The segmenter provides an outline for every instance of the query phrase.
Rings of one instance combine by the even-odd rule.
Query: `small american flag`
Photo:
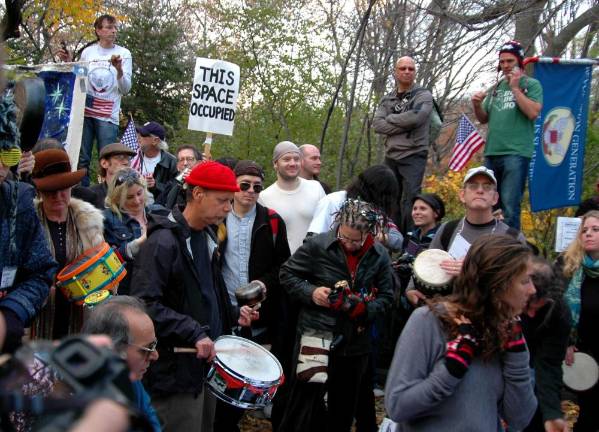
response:
[[[455,171],[459,171],[464,168],[475,152],[483,146],[485,142],[484,140],[475,127],[466,115],[462,114],[458,126],[456,137],[456,143],[453,149],[453,153],[449,163],[449,169]]]
[[[130,119],[124,132],[121,138],[121,143],[136,152],[136,156],[132,159],[130,167],[141,173],[141,153],[134,121]]]
[[[111,118],[114,104],[114,101],[110,100],[102,99],[88,95],[87,94],[86,99],[84,115],[88,117],[99,118]]]

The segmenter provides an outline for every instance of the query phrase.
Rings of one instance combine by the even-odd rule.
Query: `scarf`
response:
[[[599,260],[594,260],[586,254],[583,259],[582,264],[574,273],[570,281],[566,291],[565,298],[571,311],[572,323],[572,332],[570,338],[570,344],[575,345],[577,338],[577,328],[580,320],[581,300],[581,288],[585,275],[594,278],[599,277]]]

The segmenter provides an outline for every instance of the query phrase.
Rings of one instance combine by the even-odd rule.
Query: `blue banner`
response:
[[[64,144],[66,141],[70,117],[73,94],[73,89],[76,75],[72,72],[42,71],[38,75],[44,82],[46,90],[45,111],[44,121],[42,127],[39,138],[54,138]]]
[[[529,172],[529,185],[531,208],[532,212],[562,207],[579,205],[582,186],[588,110],[592,65],[537,63],[534,68],[535,76],[543,85],[543,106],[541,114],[535,123],[535,149],[531,160]]]

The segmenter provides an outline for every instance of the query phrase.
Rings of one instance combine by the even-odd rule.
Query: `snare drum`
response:
[[[80,305],[84,303],[85,297],[99,290],[103,290],[116,291],[118,284],[126,275],[126,271],[123,264],[116,253],[106,242],[87,250],[68,265],[57,275],[57,281],[56,286],[59,287],[67,299]]]
[[[279,386],[283,383],[284,379],[281,365],[274,355],[261,346],[249,340],[234,336],[221,336],[215,342],[216,355],[206,379],[206,384],[212,393],[221,400],[236,407],[246,409],[256,409],[265,407],[273,398]]]
[[[582,352],[574,352],[574,362],[571,366],[567,366],[564,361],[562,365],[563,375],[563,381],[566,386],[572,390],[582,392],[590,389],[599,381],[599,366],[592,356]]]
[[[451,282],[453,277],[447,273],[440,267],[440,263],[445,260],[451,260],[453,259],[448,252],[438,249],[429,249],[420,253],[413,262],[413,275],[416,288],[428,297],[439,295],[445,295],[450,294],[451,288]]]

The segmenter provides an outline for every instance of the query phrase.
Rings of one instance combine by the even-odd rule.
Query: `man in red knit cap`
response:
[[[204,389],[204,378],[212,360],[216,355],[213,341],[221,335],[230,333],[235,317],[218,265],[217,239],[213,227],[222,222],[230,211],[234,193],[239,191],[235,175],[230,168],[215,162],[206,162],[195,167],[184,180],[188,185],[185,209],[181,212],[176,206],[168,217],[157,217],[149,223],[147,239],[140,251],[133,274],[131,292],[145,301],[156,329],[159,358],[146,373],[144,383],[152,396],[153,404],[164,425],[163,431],[212,431],[216,401],[213,395]],[[240,310],[239,324],[247,326],[258,314],[246,306]],[[195,348],[196,353],[174,353],[174,347]]]

